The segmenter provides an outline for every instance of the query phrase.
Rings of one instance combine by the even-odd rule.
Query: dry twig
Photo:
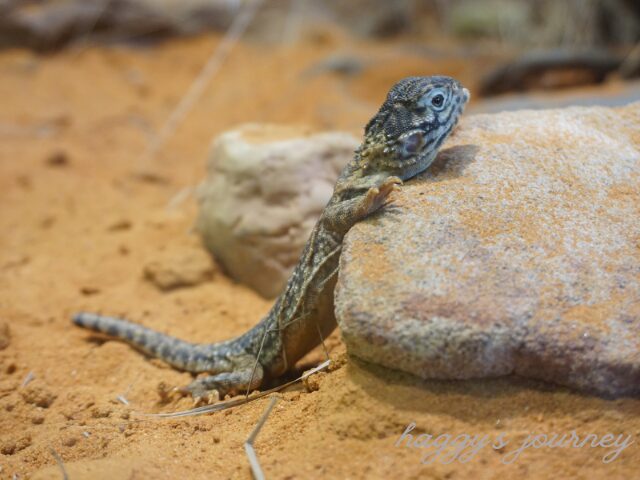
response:
[[[160,130],[150,141],[140,161],[142,165],[153,159],[157,153],[202,95],[205,89],[220,68],[232,49],[245,32],[263,0],[249,0],[242,11],[237,15],[220,43],[215,48],[209,59]]]
[[[56,461],[60,469],[62,474],[63,480],[68,480],[68,475],[66,470],[62,459],[58,453],[52,448],[51,447],[49,448],[50,452]]]
[[[250,465],[255,480],[264,480],[265,477],[256,454],[253,444],[258,434],[262,428],[274,406],[277,400],[277,396],[274,396],[256,425],[244,444],[245,449]]]

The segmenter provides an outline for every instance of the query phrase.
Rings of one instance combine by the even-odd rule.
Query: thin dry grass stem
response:
[[[188,199],[193,196],[195,196],[196,190],[196,186],[187,186],[178,191],[174,196],[170,199],[165,208],[168,210],[172,210],[177,208],[181,205]]]
[[[21,384],[21,388],[23,388],[25,387],[35,379],[35,373],[34,375],[33,371],[29,371],[23,380]]]
[[[61,471],[63,480],[68,480],[68,475],[62,459],[58,453],[52,448],[50,447],[49,449],[52,456],[53,456]]]
[[[322,334],[321,329],[317,321],[315,324],[321,343],[326,359],[326,360],[330,360],[330,358],[328,350],[326,346],[324,338]]]
[[[150,141],[140,160],[140,166],[143,171],[148,163],[152,161],[201,96],[212,79],[219,70],[233,48],[249,26],[263,0],[249,0],[234,20],[225,34],[221,42],[217,44],[213,52],[204,66],[176,107],[169,116],[159,131]]]
[[[255,480],[264,480],[265,477],[253,446],[256,438],[266,421],[277,401],[277,397],[273,396],[269,404],[251,433],[244,444],[246,454],[248,458],[252,473]]]

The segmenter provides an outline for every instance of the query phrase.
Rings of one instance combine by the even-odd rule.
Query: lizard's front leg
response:
[[[377,210],[383,206],[389,195],[398,185],[402,185],[402,181],[399,177],[391,176],[378,185],[370,187],[364,194],[327,206],[323,214],[323,218],[327,226],[333,230],[338,231],[346,231],[354,224]]]

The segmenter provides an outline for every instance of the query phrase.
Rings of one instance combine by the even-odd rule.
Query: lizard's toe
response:
[[[187,386],[182,386],[180,387],[176,386],[171,390],[171,394],[176,395],[183,397],[185,396],[192,395],[192,393]]]
[[[207,403],[211,404],[219,402],[221,400],[220,396],[220,392],[217,390],[211,390],[208,392],[207,399]]]
[[[216,390],[210,390],[203,393],[192,393],[193,407],[197,407],[203,405],[212,404],[216,403],[220,401],[220,393]]]
[[[403,184],[402,180],[399,177],[393,176],[387,178],[379,187],[380,194],[385,197],[399,186]]]
[[[392,183],[395,185],[399,185],[399,186],[403,185],[403,180],[400,178],[396,176],[392,176],[387,178],[385,183]]]

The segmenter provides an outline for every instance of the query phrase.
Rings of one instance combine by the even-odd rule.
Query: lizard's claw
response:
[[[204,404],[211,404],[220,401],[220,392],[216,389],[206,389],[199,385],[190,384],[189,386],[175,387],[172,391],[183,396],[191,395],[193,400],[194,407]]]
[[[396,176],[391,176],[386,179],[378,188],[379,192],[379,196],[386,198],[389,194],[399,186],[403,184],[402,180]]]
[[[213,404],[220,401],[220,393],[216,390],[210,390],[202,394],[193,394],[193,408],[203,405]]]
[[[182,397],[190,393],[186,391],[185,392],[184,388],[178,387],[171,387],[167,385],[163,380],[158,384],[156,389],[162,403],[168,403],[173,402],[176,396]]]
[[[191,393],[187,387],[181,387],[175,386],[171,391],[172,394],[181,396],[183,397],[191,394]]]
[[[378,186],[370,188],[367,193],[363,205],[367,214],[374,212],[387,203],[387,199],[390,193],[399,185],[403,183],[399,177],[395,176],[390,176]]]
[[[403,180],[396,176],[390,176],[383,182],[380,188],[381,189],[383,188],[382,187],[387,185],[391,185],[391,188],[395,187],[396,185],[399,186],[403,185]]]
[[[221,400],[219,391],[217,390],[210,390],[208,393],[207,398],[207,402],[210,404],[216,403],[220,401]]]
[[[399,177],[395,176],[391,176],[386,179],[378,188],[381,196],[384,195],[385,199],[382,205],[384,206],[386,211],[393,204],[389,199],[389,194],[396,189],[397,186],[403,185],[403,181]]]

